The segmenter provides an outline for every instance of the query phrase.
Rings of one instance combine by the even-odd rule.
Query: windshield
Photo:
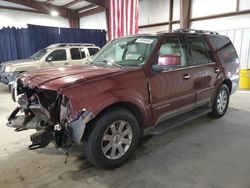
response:
[[[108,66],[129,67],[138,67],[144,65],[148,57],[154,48],[157,42],[158,38],[155,36],[137,36],[135,37],[119,38],[114,40],[110,42],[106,45],[90,60],[92,64],[102,66]]]
[[[45,49],[47,48],[43,49],[39,51],[32,55],[29,59],[40,60],[49,50],[50,49]]]

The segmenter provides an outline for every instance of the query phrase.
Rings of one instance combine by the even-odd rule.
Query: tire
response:
[[[228,107],[230,95],[228,86],[224,84],[223,83],[217,92],[216,97],[215,95],[214,101],[212,107],[212,112],[208,114],[209,117],[216,118],[221,118],[226,112]]]
[[[8,91],[11,92],[11,85],[9,83],[8,85],[7,88],[8,86]]]
[[[136,119],[133,114],[128,111],[124,109],[118,108],[113,108],[105,112],[99,117],[87,126],[91,126],[86,130],[86,134],[84,140],[84,153],[88,161],[89,161],[98,168],[102,168],[108,170],[113,169],[120,166],[126,162],[131,156],[134,153],[139,141],[139,128],[138,123]]]

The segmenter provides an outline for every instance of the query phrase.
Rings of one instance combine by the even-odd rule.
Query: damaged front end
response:
[[[32,143],[29,148],[34,149],[46,147],[50,142],[50,141],[54,140],[57,146],[61,148],[67,148],[74,143],[79,143],[83,136],[86,124],[95,116],[90,112],[84,109],[77,113],[77,117],[73,115],[74,111],[68,98],[57,91],[53,90],[47,90],[22,84],[20,80],[16,80],[18,81],[13,84],[11,91],[12,99],[20,105],[11,113],[11,114],[8,118],[7,126],[15,128],[16,131],[21,131],[31,129],[36,129],[37,131],[35,134],[31,135],[31,139]]]

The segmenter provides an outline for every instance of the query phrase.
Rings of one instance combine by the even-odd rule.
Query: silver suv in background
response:
[[[30,58],[5,62],[0,64],[0,82],[10,86],[10,83],[15,80],[16,76],[20,73],[41,68],[61,66],[76,65],[80,65],[85,63],[88,58],[97,53],[101,49],[93,44],[77,43],[61,43],[59,44],[54,44],[42,49],[31,56]]]

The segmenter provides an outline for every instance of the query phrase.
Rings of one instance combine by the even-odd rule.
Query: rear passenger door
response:
[[[186,34],[185,38],[187,46],[189,59],[187,63],[187,65],[192,73],[191,78],[192,76],[193,84],[193,89],[196,95],[196,105],[199,106],[204,104],[208,104],[212,99],[212,97],[215,91],[216,85],[217,77],[220,71],[220,67],[216,62],[216,61],[212,56],[212,52],[203,36],[199,35],[195,35],[191,36]]]
[[[87,59],[85,49],[83,48],[70,48],[70,52],[71,64],[74,65],[80,65],[84,64],[84,63],[86,60]]]

